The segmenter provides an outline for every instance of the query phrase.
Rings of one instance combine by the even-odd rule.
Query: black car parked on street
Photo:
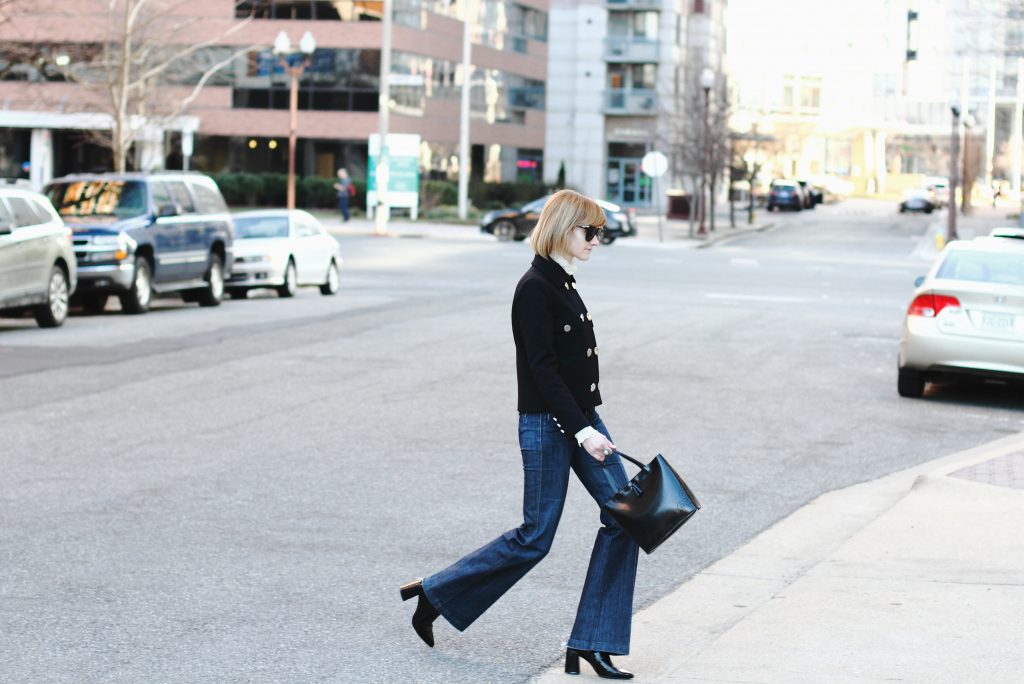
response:
[[[485,213],[480,222],[481,232],[493,234],[499,241],[522,240],[527,238],[539,220],[540,214],[550,195],[528,202],[520,208],[494,210]],[[622,210],[619,206],[599,199],[598,204],[602,207],[606,220],[603,237],[601,243],[607,245],[613,243],[617,238],[635,236],[636,232],[635,222],[630,212]]]
[[[782,180],[774,180],[771,185],[768,198],[767,209],[770,212],[777,209],[790,208],[800,212],[806,205],[805,197],[803,191],[798,183],[794,181]]]

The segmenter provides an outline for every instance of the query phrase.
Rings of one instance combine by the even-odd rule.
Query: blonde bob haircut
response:
[[[553,253],[567,254],[570,234],[574,227],[581,225],[597,227],[604,226],[606,220],[604,212],[594,200],[571,190],[565,189],[553,194],[543,208],[539,220],[530,237],[530,246],[533,252],[547,259]]]

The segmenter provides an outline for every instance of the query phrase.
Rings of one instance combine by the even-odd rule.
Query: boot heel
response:
[[[565,668],[565,673],[568,674],[577,675],[580,673],[579,662],[579,655],[574,651],[567,649],[566,653]]]
[[[422,579],[417,579],[400,587],[401,600],[405,601],[418,595],[421,593]]]

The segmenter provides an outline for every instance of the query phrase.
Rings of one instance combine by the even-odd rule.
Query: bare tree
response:
[[[26,41],[7,46],[8,64],[30,65],[39,70],[53,72],[89,92],[85,108],[109,116],[110,129],[91,131],[93,141],[111,150],[115,169],[122,172],[128,169],[133,144],[145,128],[164,129],[184,114],[203,88],[216,74],[254,46],[219,48],[224,39],[242,29],[253,17],[232,22],[224,31],[202,31],[210,37],[194,42],[182,42],[194,33],[198,18],[180,11],[185,0],[96,0],[95,17],[100,18],[104,30],[89,43],[51,45],[43,41]],[[33,14],[34,0],[9,0],[11,22]],[[187,92],[181,92],[180,85],[192,86]]]
[[[685,81],[676,85],[673,92],[662,99],[667,103],[659,136],[664,147],[669,150],[669,171],[672,182],[682,185],[691,192],[689,236],[694,236],[696,219],[702,211],[710,221],[710,229],[714,230],[714,191],[728,162],[729,156],[728,121],[730,111],[727,84],[719,77],[714,88],[709,91],[706,100],[699,76],[704,66],[701,62],[693,59],[693,65],[684,71]],[[705,170],[710,193],[704,193]]]

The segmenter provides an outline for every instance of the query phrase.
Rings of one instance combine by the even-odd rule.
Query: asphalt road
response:
[[[437,649],[426,649],[407,625],[413,606],[399,602],[398,584],[438,569],[520,522],[521,466],[516,439],[515,378],[509,311],[513,287],[531,258],[524,244],[498,244],[469,232],[465,238],[407,239],[344,237],[342,290],[333,299],[307,289],[291,302],[267,295],[209,310],[168,300],[143,317],[75,315],[59,330],[37,330],[30,321],[0,320],[0,679],[14,682],[524,682],[559,657],[572,622],[597,522],[597,506],[573,483],[556,544],[549,557],[464,634],[437,623]],[[913,255],[932,217],[896,215],[888,205],[850,202],[774,218],[774,227],[697,251],[642,238],[599,249],[576,277],[594,317],[602,358],[602,414],[620,448],[640,458],[663,452],[697,491],[705,507],[677,536],[639,564],[636,608],[655,601],[704,567],[823,492],[870,479],[1024,429],[1024,398],[1001,386],[935,388],[921,401],[896,395],[896,346],[913,280],[928,264]]]

